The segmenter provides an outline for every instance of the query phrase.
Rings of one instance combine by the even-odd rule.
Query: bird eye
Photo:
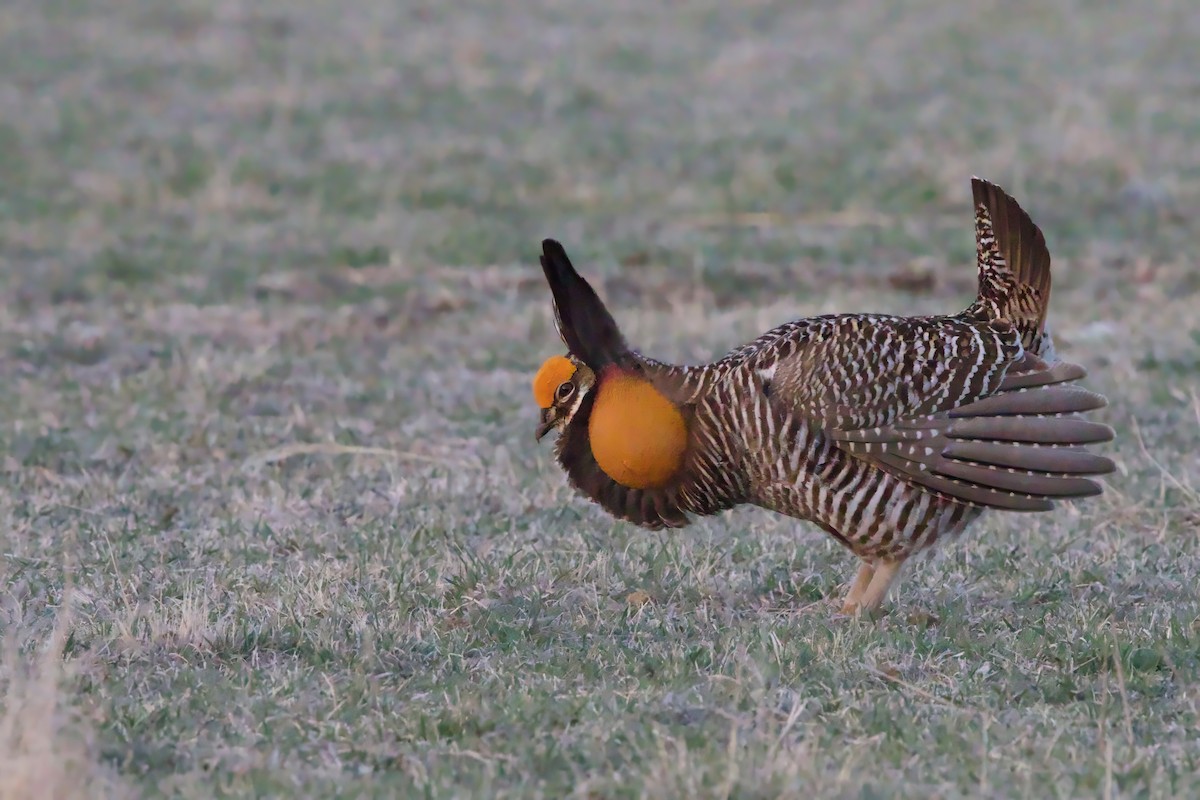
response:
[[[575,389],[574,384],[569,381],[560,384],[556,391],[556,398],[561,401],[565,400],[571,396]]]

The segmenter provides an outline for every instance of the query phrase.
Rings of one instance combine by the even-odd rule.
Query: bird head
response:
[[[595,383],[595,376],[591,369],[574,357],[555,355],[546,360],[535,375],[532,385],[534,397],[541,410],[541,417],[535,433],[537,440],[541,440],[550,430],[562,431],[567,425],[581,406]]]
[[[608,310],[588,282],[575,270],[560,243],[545,239],[541,263],[553,295],[558,329],[569,355],[551,357],[542,365],[533,381],[534,396],[542,410],[536,433],[539,440],[553,428],[560,433],[560,457],[569,458],[570,446],[563,450],[561,435],[576,430],[586,433],[587,456],[611,479],[625,488],[650,489],[670,485],[683,469],[688,443],[688,427],[681,409],[656,386],[644,362],[629,347]]]

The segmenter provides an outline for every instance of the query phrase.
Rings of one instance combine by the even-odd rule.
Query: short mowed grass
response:
[[[1187,3],[1032,2],[652,3],[545,0],[504,4],[58,0],[0,8],[0,749],[0,797],[618,797],[1185,797],[1200,794],[1200,255],[1200,18]],[[813,526],[748,508],[662,534],[615,522],[569,489],[546,444],[535,446],[529,380],[543,357],[561,351],[536,257],[541,237],[561,238],[641,350],[670,359],[703,361],[793,316],[836,311],[951,312],[971,300],[974,279],[968,179],[978,173],[1012,190],[1044,228],[1056,260],[1052,322],[1062,354],[1087,366],[1118,439],[1104,450],[1120,465],[1103,496],[1040,515],[990,515],[935,558],[912,566],[884,619],[853,622],[832,617],[854,561]]]

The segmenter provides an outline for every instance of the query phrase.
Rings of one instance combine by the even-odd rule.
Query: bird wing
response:
[[[1078,416],[1107,404],[1103,397],[1069,383],[1084,376],[1083,368],[1063,362],[1050,364],[1020,348],[1020,331],[1007,322],[949,317],[906,318],[871,316],[819,317],[805,328],[780,337],[753,365],[773,401],[818,427],[841,449],[920,488],[958,502],[1014,510],[1045,510],[1053,506],[1052,499],[1094,495],[1101,487],[1084,476],[1112,472],[1111,460],[1082,451],[1083,445],[1111,440],[1112,429]]]
[[[772,394],[809,420],[827,429],[874,428],[953,409],[996,393],[1007,371],[1022,355],[1018,333],[1005,321],[967,320],[954,317],[897,317],[878,315],[836,315],[796,321],[773,345],[762,348],[765,365],[757,367],[760,375],[770,381]]]

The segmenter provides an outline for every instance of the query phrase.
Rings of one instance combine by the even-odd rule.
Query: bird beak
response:
[[[556,414],[552,408],[547,408],[541,410],[541,419],[535,430],[535,436],[537,441],[541,440],[554,426]]]

